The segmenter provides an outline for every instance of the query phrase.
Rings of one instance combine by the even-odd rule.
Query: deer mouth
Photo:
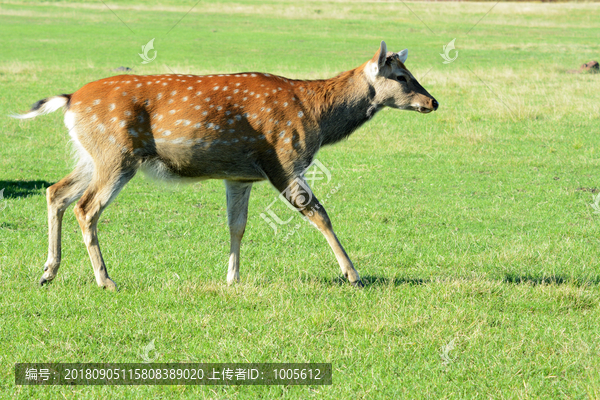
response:
[[[414,111],[425,114],[432,112],[435,109],[417,104],[413,104],[415,105],[410,105],[405,107],[404,109],[407,110]]]

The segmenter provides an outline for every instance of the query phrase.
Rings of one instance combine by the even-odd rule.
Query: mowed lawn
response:
[[[596,4],[559,4],[239,1],[238,2],[0,2],[0,185],[4,199],[0,200],[0,398],[184,398],[249,399],[537,398],[600,399],[600,196],[600,75],[570,74],[566,72],[600,56],[600,6]],[[211,181],[177,187],[154,183],[140,174],[133,179],[101,217],[98,233],[109,273],[120,289],[116,293],[99,290],[71,207],[64,216],[63,261],[56,280],[42,288],[37,285],[47,253],[46,188],[72,171],[72,153],[61,112],[23,122],[7,117],[50,95],[73,92],[88,82],[117,74],[114,69],[124,65],[139,74],[162,73],[202,74],[259,71],[301,79],[325,78],[358,66],[372,57],[383,39],[393,51],[409,48],[407,66],[441,105],[437,112],[427,115],[386,109],[344,142],[323,149],[317,156],[331,178],[315,181],[312,187],[327,209],[339,237],[367,286],[357,291],[344,281],[334,256],[321,234],[280,202],[268,182],[254,185],[242,251],[241,284],[226,286],[229,243],[223,182]],[[154,340],[156,362],[331,362],[333,367],[333,386],[100,386],[46,387],[14,386],[14,362],[142,362],[143,348]],[[290,223],[273,229],[260,215],[269,208]],[[144,65],[138,54],[153,37],[156,60]],[[453,38],[459,56],[446,65],[440,52]]]

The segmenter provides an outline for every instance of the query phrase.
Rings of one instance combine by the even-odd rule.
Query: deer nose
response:
[[[432,102],[432,106],[434,111],[438,109],[439,105],[440,104],[436,101],[438,100],[433,99]]]

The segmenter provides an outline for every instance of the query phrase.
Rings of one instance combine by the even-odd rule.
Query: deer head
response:
[[[375,102],[389,107],[406,110],[411,110],[426,113],[437,110],[439,104],[419,83],[409,70],[404,65],[408,55],[408,50],[405,49],[398,53],[387,52],[386,42],[382,41],[379,49],[372,59],[368,62],[365,71],[369,79],[375,90]]]

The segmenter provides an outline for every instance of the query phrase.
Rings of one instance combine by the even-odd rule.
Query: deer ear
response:
[[[385,42],[381,40],[380,48],[378,54],[378,61],[377,59],[378,68],[381,69],[385,65],[387,53],[387,47]]]
[[[386,42],[382,41],[379,49],[374,56],[371,61],[371,72],[373,76],[377,75],[380,70],[384,67],[386,61],[387,49]]]
[[[409,50],[405,49],[403,50],[397,54],[399,60],[404,64],[408,56],[408,51]]]

